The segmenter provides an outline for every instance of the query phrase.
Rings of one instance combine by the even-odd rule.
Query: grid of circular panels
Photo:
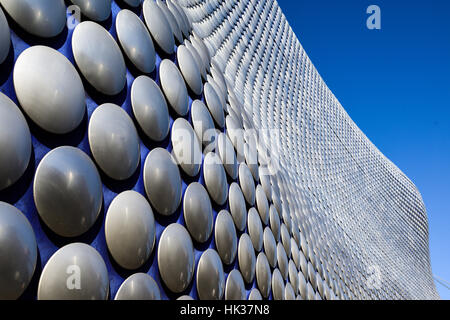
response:
[[[0,26],[10,34],[11,49],[2,65],[0,112],[23,126],[22,109],[28,125],[11,137],[23,145],[19,158],[2,159],[0,190],[1,226],[9,226],[7,232],[23,240],[15,245],[32,254],[15,257],[29,268],[20,279],[11,280],[15,259],[0,261],[5,272],[0,277],[0,283],[14,284],[9,291],[0,291],[0,298],[81,299],[92,296],[102,299],[250,298],[299,299],[409,298],[438,297],[429,279],[428,235],[425,210],[415,186],[369,142],[349,118],[318,75],[289,26],[275,1],[124,1],[99,1],[88,11],[81,5],[83,22],[76,29],[59,27],[63,11],[39,1],[31,8],[26,1],[0,0],[8,22]],[[25,50],[38,44],[49,54],[57,55],[61,65],[77,67],[55,81],[53,72],[41,74],[50,81],[27,83],[14,66]],[[78,122],[59,113],[58,120],[77,129],[51,133],[57,123],[44,121],[65,104],[39,92],[64,91],[68,73],[77,84],[76,73],[81,77],[85,96],[85,116]],[[38,8],[55,21],[55,26],[33,26],[34,34],[28,34],[29,24],[19,12]],[[79,268],[86,270],[90,285],[77,290],[77,283],[65,281],[76,269],[72,263],[74,255],[80,257]],[[367,265],[377,265],[383,273],[381,287],[368,289]],[[397,255],[395,248],[405,248],[404,239],[418,251],[410,256]],[[17,168],[13,177],[3,175],[8,162],[30,163]],[[77,198],[83,185],[96,189],[96,198]],[[40,101],[40,117],[26,109],[30,97]],[[67,230],[67,225],[80,211],[84,218],[78,229]],[[33,56],[24,61],[34,67],[23,74],[36,76],[39,65]],[[13,150],[5,133],[0,130],[2,150]],[[42,209],[56,209],[66,205],[72,206],[62,216]],[[75,106],[78,97],[67,93],[62,97]],[[92,125],[94,113],[109,125]],[[209,137],[200,137],[205,127],[215,129]],[[274,167],[267,155],[268,146],[279,167]],[[199,108],[194,119],[190,111],[195,99]],[[189,133],[188,145],[180,139],[182,130]],[[138,289],[130,290],[135,279],[142,279]],[[209,158],[207,175],[202,161],[208,153]],[[0,246],[9,246],[9,239],[0,237]],[[201,161],[191,165],[186,154]],[[127,29],[131,24],[140,30],[136,34]],[[109,135],[120,136],[122,140],[108,139]],[[57,188],[47,183],[50,176]],[[88,267],[85,259],[96,260]],[[21,212],[31,224],[31,230]],[[121,217],[126,212],[131,219]]]
[[[428,245],[427,216],[420,194],[410,180],[371,143],[351,120],[320,77],[295,36],[276,2],[248,1],[207,2],[191,0],[181,1],[192,20],[194,31],[202,35],[216,62],[221,66],[235,99],[240,101],[245,129],[280,129],[280,140],[273,140],[263,135],[259,142],[264,146],[277,147],[280,170],[271,181],[273,187],[280,189],[281,201],[297,221],[299,231],[314,253],[305,257],[312,260],[315,269],[338,295],[347,298],[438,298],[431,273]],[[375,269],[381,270],[381,282],[378,289],[368,285]]]

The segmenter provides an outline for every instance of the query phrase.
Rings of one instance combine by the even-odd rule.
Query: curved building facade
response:
[[[276,1],[156,0],[53,1],[0,0],[0,151],[0,299],[390,299],[439,299],[432,277],[429,253],[427,215],[420,193],[411,181],[367,139],[323,81],[290,27]]]

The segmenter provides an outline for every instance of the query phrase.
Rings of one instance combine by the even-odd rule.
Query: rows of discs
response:
[[[272,190],[271,178],[258,162],[258,151],[251,137],[243,131],[244,112],[229,83],[223,76],[221,62],[216,60],[193,28],[183,8],[176,1],[130,0],[71,0],[81,12],[81,21],[68,31],[65,0],[0,0],[0,63],[13,65],[10,76],[2,85],[0,98],[0,299],[16,299],[24,296],[36,277],[36,291],[31,294],[40,299],[155,299],[169,298],[190,299],[305,299],[334,298],[333,290],[321,280],[296,226],[285,209],[279,206],[279,190]],[[63,143],[80,131],[85,135],[78,143]],[[70,52],[53,44],[60,38],[69,43]],[[35,39],[44,44],[31,46],[20,37]],[[19,186],[28,183],[18,200]],[[94,241],[85,235],[95,233]]]

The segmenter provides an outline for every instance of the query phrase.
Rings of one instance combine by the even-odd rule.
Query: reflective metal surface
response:
[[[251,206],[253,206],[255,202],[255,187],[253,178],[251,173],[249,169],[245,163],[240,163],[239,168],[239,177],[240,185],[247,203]]]
[[[257,288],[253,288],[250,292],[249,297],[248,295],[248,300],[262,300],[262,298],[261,294]]]
[[[122,284],[118,290],[114,300],[161,300],[160,291],[156,282],[152,277],[147,274],[143,273],[137,273],[128,277]]]
[[[160,237],[158,248],[158,265],[161,277],[168,289],[175,293],[179,293],[185,290],[190,283],[193,277],[195,264],[194,257],[194,251],[192,241],[187,230],[181,225],[177,223],[173,223],[166,227]]]
[[[276,300],[284,300],[284,296],[285,290],[284,282],[281,274],[277,267],[275,268],[272,275],[272,289],[273,299]]]
[[[206,146],[215,141],[215,128],[213,120],[209,112],[204,103],[200,100],[194,100],[191,106],[191,118],[194,129],[200,141],[205,146]]]
[[[211,198],[215,202],[219,205],[223,205],[226,201],[228,196],[228,184],[226,174],[221,161],[217,154],[212,152],[210,152],[205,155],[203,163],[203,175],[206,187]]]
[[[225,285],[225,278],[222,263],[218,254],[214,249],[207,249],[202,255],[198,263],[196,278],[197,289],[198,295],[201,300],[218,300],[222,299],[224,293]]]
[[[181,31],[177,21],[175,17],[171,11],[168,8],[165,2],[161,0],[156,0],[156,2],[159,7],[164,14],[170,26],[173,33],[174,39],[178,42],[176,43],[181,43],[183,40],[182,32]]]
[[[177,49],[177,58],[179,67],[185,81],[188,86],[192,91],[195,95],[199,95],[202,93],[203,89],[202,81],[199,69],[194,58],[191,53],[184,45],[180,45]]]
[[[3,11],[1,7],[0,8],[0,64],[2,64],[5,60],[10,50],[11,44],[10,35],[10,31],[8,23]]]
[[[72,48],[75,61],[79,69],[88,82],[97,90],[102,93],[108,95],[116,95],[123,89],[126,83],[126,69],[125,62],[120,49],[116,42],[109,32],[100,25],[90,21],[86,21],[77,25],[72,36]]]
[[[170,24],[161,8],[157,5],[155,1],[151,0],[145,0],[143,4],[143,15],[147,26],[150,32],[153,39],[160,48],[167,54],[172,54],[174,51],[174,47],[175,45],[173,33]]]
[[[257,252],[261,251],[263,244],[263,230],[260,218],[256,209],[252,207],[253,208],[250,208],[248,212],[247,219],[248,233],[251,239],[254,248]]]
[[[259,290],[264,298],[268,298],[271,290],[272,279],[271,278],[272,276],[270,267],[266,256],[264,253],[260,252],[258,255],[256,262],[256,278]]]
[[[292,287],[295,295],[296,293],[297,295],[298,287],[298,272],[294,262],[291,260],[289,260],[288,267],[288,271],[289,281],[292,285]]]
[[[173,214],[178,207],[181,201],[181,179],[179,171],[174,159],[169,152],[161,148],[154,148],[148,155],[145,161],[143,174],[145,190],[148,198],[151,204],[156,210],[159,213],[167,216]]]
[[[45,224],[54,232],[59,235],[66,237],[72,237],[81,235],[89,229],[95,222],[100,212],[103,196],[102,185],[99,174],[92,160],[81,150],[73,147],[63,146],[55,149],[46,154],[39,164],[37,168],[33,186],[33,192],[35,204],[38,212]]]
[[[155,68],[155,60],[156,58],[154,45],[146,26],[138,16],[130,10],[124,9],[119,12],[116,18],[116,28],[117,36],[125,53],[130,60],[138,69],[144,73],[151,73]]]
[[[21,27],[27,32],[33,35],[46,38],[54,37],[61,33],[65,26],[66,20],[66,8],[63,0],[56,0],[52,1],[44,0],[1,0],[0,2],[4,9],[14,20]]]
[[[150,139],[157,141],[162,141],[167,135],[169,131],[169,115],[166,101],[159,87],[154,80],[146,76],[139,76],[134,81],[131,88],[131,102],[134,115],[137,121],[144,132]]]
[[[120,107],[114,104],[106,103],[97,107],[92,114],[89,122],[88,133],[89,143],[92,154],[96,162],[103,171],[110,177],[117,180],[124,180],[129,178],[136,170],[140,161],[140,151],[139,138],[136,129],[132,120],[126,112]]]
[[[288,259],[285,251],[284,248],[280,242],[278,242],[277,247],[277,261],[278,267],[283,278],[284,279],[286,280],[288,275]]]
[[[238,165],[235,152],[232,144],[226,134],[220,133],[217,139],[217,148],[218,154],[221,159],[223,163],[227,173],[232,179],[236,179],[238,175]]]
[[[272,268],[275,268],[277,264],[277,244],[270,228],[266,227],[264,230],[263,238],[264,250],[265,253]]]
[[[184,194],[183,206],[184,218],[187,228],[193,239],[200,243],[205,242],[211,235],[213,228],[213,215],[211,203],[206,189],[198,182],[192,182],[187,188]]]
[[[225,124],[225,120],[223,106],[221,102],[219,97],[214,89],[208,81],[204,86],[204,93],[206,104],[213,118],[217,124],[220,128],[223,128]]]
[[[298,287],[299,293],[303,299],[304,300],[308,299],[307,298],[307,283],[304,276],[302,272],[298,272]]]
[[[147,201],[140,193],[133,191],[124,191],[115,197],[109,207],[106,215],[105,228],[105,235],[106,241],[109,251],[116,262],[122,267],[128,269],[136,269],[142,266],[148,259],[154,247],[156,233],[154,216],[151,208]]]
[[[238,256],[239,268],[244,279],[246,283],[251,283],[253,280],[255,275],[256,259],[255,254],[251,240],[247,233],[243,233],[239,239],[238,250]]]
[[[82,13],[90,19],[96,21],[100,21],[100,22],[105,20],[110,16],[111,12],[111,0],[71,0],[72,3],[80,7]]]
[[[280,239],[280,219],[277,211],[274,205],[270,205],[269,213],[270,223],[270,227],[272,231],[274,237],[276,241],[279,241]]]
[[[237,238],[236,231],[232,217],[229,212],[225,210],[221,210],[218,214],[216,218],[215,225],[215,242],[217,250],[224,264],[228,265],[232,263],[236,257],[237,249]]]
[[[75,129],[81,122],[85,113],[85,95],[82,82],[75,68],[66,57],[57,51],[49,47],[43,46],[34,46],[23,51],[17,59],[14,69],[13,80],[14,78],[14,86],[18,100],[24,110],[31,119],[42,128],[52,133],[62,134],[67,133]]]
[[[241,274],[239,270],[233,269],[228,275],[226,282],[225,293],[225,300],[245,300],[246,296],[245,286],[244,281]]]
[[[284,300],[297,300],[294,298],[296,298],[292,285],[288,282],[287,282],[285,287]]]
[[[61,248],[52,255],[45,266],[40,277],[39,281],[37,297],[40,300],[105,300],[108,298],[109,286],[108,271],[102,257],[95,248],[83,243],[71,243]]]
[[[290,258],[291,256],[291,238],[288,229],[284,223],[282,223],[281,226],[280,231],[282,244],[285,250],[285,252],[287,256],[287,258]]]
[[[255,194],[256,204],[261,220],[262,221],[264,225],[268,225],[269,221],[269,204],[267,198],[261,185],[259,183],[256,187]]]
[[[32,227],[27,219],[20,210],[4,202],[0,202],[0,283],[0,300],[10,300],[19,298],[28,286],[35,271],[37,259],[37,247],[35,235]]]
[[[195,176],[199,173],[202,160],[201,146],[197,137],[197,136],[189,122],[183,118],[177,118],[172,125],[171,138],[174,156],[178,163],[186,174],[190,176]]]
[[[246,214],[247,216],[245,201],[244,197],[240,188],[237,183],[233,182],[230,186],[229,191],[229,205],[230,211],[237,229],[240,231],[244,230],[246,226]]]
[[[168,59],[164,59],[161,63],[159,69],[160,85],[161,83],[162,90],[167,100],[169,105],[173,108],[178,115],[183,116],[187,114],[188,110],[188,96],[187,89],[182,76],[180,72],[174,63]]]
[[[22,176],[28,165],[31,154],[31,135],[26,120],[19,109],[12,100],[2,93],[0,93],[0,180],[0,191],[12,185]]]

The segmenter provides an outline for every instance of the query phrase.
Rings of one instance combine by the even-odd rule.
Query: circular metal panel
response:
[[[295,300],[296,297],[292,286],[289,282],[287,282],[285,288],[285,292],[284,294],[285,300]]]
[[[139,76],[134,81],[131,88],[131,102],[134,115],[137,121],[144,132],[150,139],[157,141],[163,141],[169,132],[169,115],[166,101],[159,87],[154,80],[146,76]]]
[[[216,133],[214,123],[209,112],[204,103],[200,100],[196,100],[192,102],[191,111],[191,118],[195,132],[196,132],[197,136],[204,146],[206,146],[214,142],[216,137]]]
[[[24,173],[28,165],[31,154],[31,135],[26,120],[19,109],[12,100],[2,93],[0,93],[0,180],[0,190],[7,188],[18,180]]]
[[[260,218],[256,209],[252,207],[252,208],[249,209],[247,219],[248,233],[251,239],[254,248],[256,252],[258,252],[262,250],[263,242],[263,230]]]
[[[202,255],[198,263],[196,279],[197,289],[198,295],[201,300],[218,300],[222,299],[224,293],[225,283],[225,278],[222,263],[220,257],[214,249],[207,249]]]
[[[184,45],[180,45],[177,49],[177,58],[180,70],[186,83],[195,95],[200,95],[203,90],[202,86],[202,81],[200,73],[197,65],[195,60],[191,53]]]
[[[226,281],[225,296],[225,300],[245,300],[246,294],[244,281],[241,274],[239,270],[233,269],[229,274]]]
[[[274,205],[270,205],[269,213],[270,223],[270,227],[272,231],[274,237],[277,242],[280,240],[280,219],[277,211]]]
[[[116,196],[111,203],[107,212],[105,226],[105,233],[106,241],[109,251],[116,262],[125,269],[136,269],[142,266],[148,259],[153,249],[155,242],[155,222],[153,212],[146,199],[140,194],[134,191],[125,191]]]
[[[185,83],[183,78],[180,72],[174,63],[168,59],[164,59],[161,63],[159,69],[159,74],[162,90],[169,104],[175,111],[178,115],[183,116],[187,114],[188,110],[188,95]]]
[[[277,245],[275,239],[271,230],[268,226],[264,230],[263,239],[264,247],[264,251],[272,268],[275,268],[277,264]]]
[[[95,222],[100,212],[102,205],[103,193],[101,180],[95,165],[89,157],[81,150],[73,147],[63,146],[50,151],[41,161],[36,171],[33,188],[34,200],[39,214],[42,219],[50,229],[59,235],[66,237],[72,237],[81,235],[89,229]]]
[[[237,250],[237,239],[236,230],[234,225],[233,220],[229,212],[225,210],[221,210],[218,214],[216,218],[215,225],[215,241],[217,250],[223,262],[228,265],[233,262],[236,256]]]
[[[251,240],[247,233],[243,233],[240,238],[238,246],[238,257],[239,267],[243,277],[246,283],[250,283],[253,281],[255,274],[256,259],[255,254]]]
[[[37,259],[37,247],[35,235],[32,227],[21,211],[11,205],[4,202],[0,202],[0,275],[0,300],[11,300],[19,298],[20,296],[28,286],[31,280],[35,270]]]
[[[272,275],[272,289],[273,299],[276,300],[284,300],[284,293],[285,291],[283,278],[278,268],[275,268]]]
[[[109,286],[108,271],[101,255],[92,247],[83,243],[72,243],[61,248],[53,254],[45,266],[40,277],[37,296],[38,300],[107,300],[109,292]]]
[[[167,150],[160,148],[155,148],[147,156],[144,166],[143,176],[145,189],[150,202],[157,212],[167,216],[173,214],[178,207],[181,201],[182,191],[182,187],[180,173],[174,159]]]
[[[298,286],[298,272],[294,262],[291,260],[289,260],[288,267],[289,282],[292,284],[293,290],[295,294],[297,294]]]
[[[77,25],[72,36],[72,47],[74,58],[79,69],[86,79],[95,89],[104,94],[109,95],[116,95],[123,89],[126,83],[126,69],[125,62],[119,47],[114,39],[108,31],[98,24],[90,21],[86,21]]]
[[[75,68],[66,57],[57,51],[49,47],[43,46],[35,46],[27,49],[21,53],[16,62],[13,76],[14,86],[18,100],[24,110],[32,120],[42,128],[50,132],[60,134],[67,133],[75,129],[81,122],[85,113],[85,94],[82,82]]]
[[[116,32],[121,45],[125,53],[132,63],[141,71],[145,73],[151,73],[155,68],[155,60],[156,58],[154,45],[150,35],[145,25],[139,17],[130,10],[124,9],[117,14],[116,21]]]
[[[246,224],[246,216],[247,214],[246,209],[245,200],[241,190],[237,183],[233,182],[230,186],[229,191],[229,205],[230,211],[237,229],[241,231],[245,230]]]
[[[240,163],[239,168],[239,177],[240,185],[246,200],[249,205],[253,206],[255,202],[255,187],[253,178],[251,173],[249,169],[245,163]]]
[[[166,3],[161,0],[157,0],[156,2],[159,7],[164,14],[170,26],[173,33],[174,39],[175,40],[180,44],[183,40],[183,36],[181,30],[175,17],[171,11],[167,7]]]
[[[185,118],[177,118],[174,122],[172,126],[171,138],[174,156],[178,163],[186,174],[190,176],[195,176],[199,173],[202,160],[202,156],[201,147],[197,137],[190,123]]]
[[[214,152],[210,152],[204,157],[203,168],[203,175],[207,190],[213,201],[219,205],[223,205],[226,201],[228,196],[228,184],[226,174],[220,159]]]
[[[223,128],[225,124],[224,111],[223,106],[218,95],[212,86],[208,81],[204,86],[204,93],[206,104],[213,118],[220,128]]]
[[[269,203],[262,187],[260,184],[258,184],[255,191],[256,206],[261,219],[264,225],[267,225],[269,222]]]
[[[164,13],[154,0],[145,0],[143,4],[143,15],[147,26],[150,32],[153,39],[163,51],[167,54],[172,54],[174,51],[174,47],[175,45],[173,33],[171,26]]]
[[[288,230],[285,224],[283,223],[282,222],[280,231],[281,235],[281,240],[287,256],[289,259],[291,256],[291,238]]]
[[[233,180],[237,178],[238,174],[238,165],[235,152],[232,144],[227,135],[223,133],[219,133],[217,140],[217,147],[219,156],[221,159],[228,174]]]
[[[250,293],[248,297],[248,300],[262,300],[262,296],[258,289],[257,288],[253,288]]]
[[[119,289],[115,297],[115,300],[160,300],[161,298],[159,289],[157,284],[154,279],[150,276],[144,273],[136,273],[127,278],[122,284]]]
[[[106,20],[110,16],[111,12],[111,0],[71,0],[72,3],[80,7],[82,13],[90,19],[100,22]]]
[[[132,120],[126,112],[120,107],[114,104],[106,103],[97,107],[91,116],[88,129],[88,135],[91,152],[95,160],[101,169],[110,177],[117,180],[125,180],[132,176],[139,164],[140,158],[140,144],[138,135],[136,129]]]
[[[284,280],[285,279],[286,280],[288,273],[288,259],[285,251],[283,245],[279,242],[278,241],[277,248],[277,261],[279,269]]]
[[[260,252],[258,255],[256,262],[256,278],[259,290],[264,298],[268,298],[270,294],[271,288],[271,270],[266,256],[264,253]]]
[[[185,222],[188,229],[193,239],[200,243],[205,242],[211,235],[213,228],[213,216],[211,202],[207,192],[201,184],[197,182],[192,182],[187,188],[184,195],[183,209]]]
[[[175,293],[179,293],[185,290],[191,282],[194,272],[195,263],[194,258],[194,250],[192,241],[187,230],[182,225],[174,223],[164,229],[159,241],[158,252],[158,265],[160,274],[163,281],[170,290]]]

